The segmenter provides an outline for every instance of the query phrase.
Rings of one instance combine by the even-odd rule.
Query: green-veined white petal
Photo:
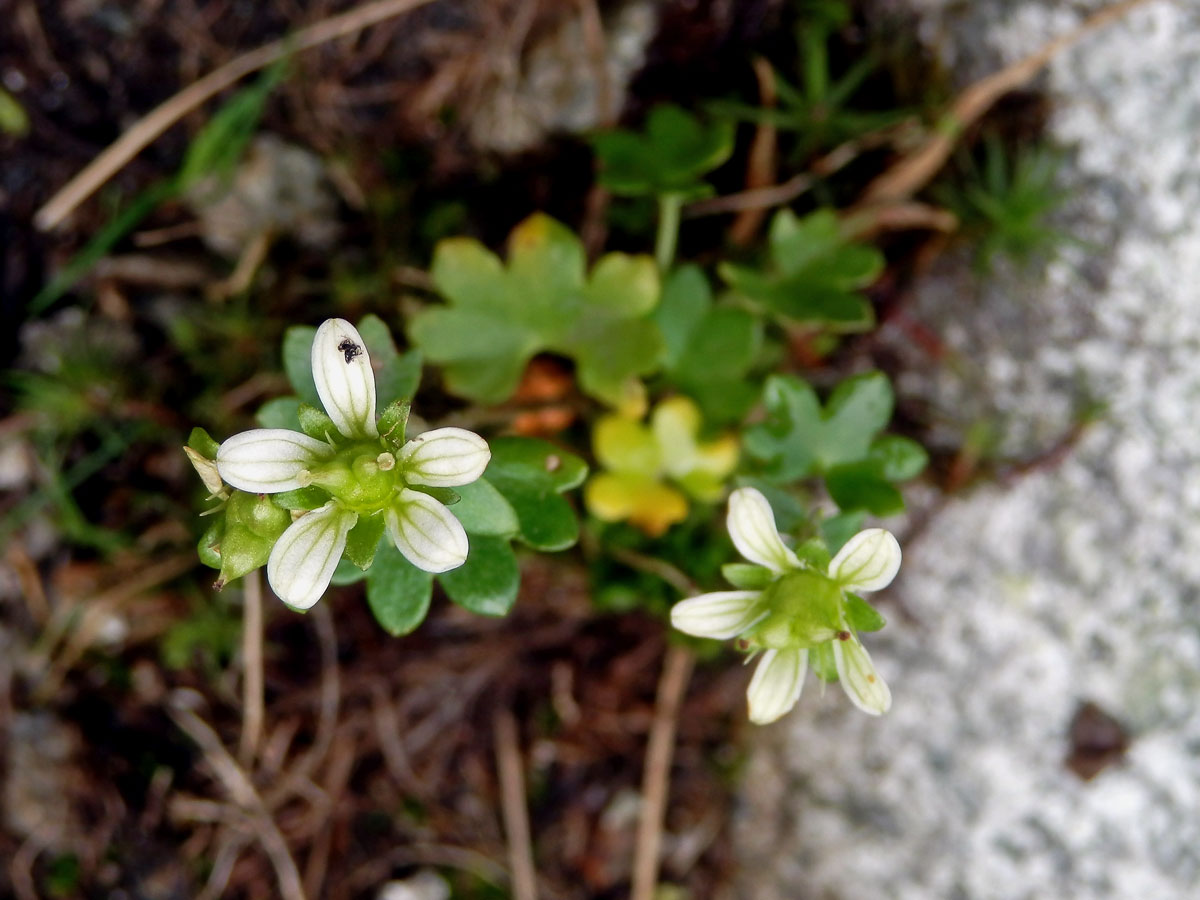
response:
[[[891,707],[891,695],[888,686],[878,674],[867,651],[853,635],[845,640],[835,639],[832,643],[835,662],[840,682],[846,694],[858,709],[872,715],[881,715]]]
[[[388,532],[400,552],[414,565],[428,572],[439,573],[456,568],[465,562],[469,548],[467,536],[462,525],[444,505],[428,495],[406,488],[401,491],[397,499],[385,512],[385,520]]]
[[[221,477],[233,487],[252,493],[275,493],[297,489],[308,485],[304,475],[312,466],[333,453],[329,445],[303,434],[284,429],[255,429],[234,435],[221,444],[218,450],[216,464]]]
[[[774,721],[788,712],[794,707],[800,696],[807,667],[808,649],[792,649],[776,650],[772,649],[765,652],[759,662],[747,692],[749,704],[749,718],[757,724],[766,724]]]
[[[357,521],[358,515],[333,501],[300,517],[278,539],[267,562],[267,576],[273,590],[288,605],[298,609],[307,609],[314,605],[325,592],[344,550],[348,533]]]
[[[776,527],[774,516],[769,503],[762,493],[753,488],[745,487],[736,490],[730,495],[727,519],[727,527],[734,545],[744,558],[779,573],[799,568],[800,564],[794,552],[784,545]]]
[[[847,542],[831,561],[828,569],[829,575],[845,589],[854,592],[879,590],[891,583],[899,569],[901,562],[901,549],[895,537],[885,529],[873,528],[857,533]]]
[[[356,328],[343,318],[327,319],[318,329],[312,345],[311,360],[313,375],[318,394],[327,414],[341,433],[349,438],[378,437],[375,418],[376,388],[374,375],[365,343]]]
[[[461,486],[475,481],[483,474],[492,455],[485,440],[475,433],[460,428],[446,427],[426,432],[407,442],[399,453],[399,461],[404,468],[404,478],[408,483],[439,487]]]
[[[763,607],[761,591],[744,590],[709,593],[683,600],[671,609],[671,622],[675,628],[690,635],[715,639],[728,639],[743,633],[763,618],[769,612]]]

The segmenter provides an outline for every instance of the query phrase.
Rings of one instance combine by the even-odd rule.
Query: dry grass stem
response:
[[[243,766],[249,768],[253,766],[261,742],[264,717],[263,630],[263,613],[261,573],[258,569],[244,576],[243,589],[244,610],[242,642],[243,670],[243,721],[238,753],[238,759]]]
[[[495,742],[496,761],[502,797],[502,814],[507,837],[512,895],[516,900],[537,900],[536,871],[533,858],[532,842],[526,800],[523,766],[516,720],[508,709],[497,711],[493,719],[493,731]]]
[[[158,137],[188,114],[247,75],[266,67],[294,52],[303,51],[358,32],[369,27],[427,4],[433,0],[375,0],[369,3],[301,29],[289,37],[277,40],[239,56],[190,85],[157,107],[137,122],[58,191],[34,216],[34,226],[43,231],[55,228],[85,200]]]
[[[690,651],[680,646],[671,646],[667,651],[657,693],[655,711],[647,748],[642,784],[642,799],[633,864],[632,900],[652,900],[657,886],[662,837],[678,716],[694,664],[694,657]]]

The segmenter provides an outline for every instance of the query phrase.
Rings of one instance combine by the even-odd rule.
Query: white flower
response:
[[[322,596],[345,549],[348,535],[363,516],[380,516],[398,550],[416,566],[430,572],[444,572],[462,565],[468,554],[468,538],[457,518],[441,503],[411,486],[446,487],[465,485],[480,478],[490,459],[490,449],[480,436],[459,428],[438,428],[412,439],[393,453],[386,439],[380,437],[375,418],[376,387],[366,344],[354,326],[342,319],[329,319],[319,327],[313,343],[311,361],[317,392],[337,432],[325,441],[285,429],[257,429],[235,435],[220,445],[215,463],[221,477],[233,487],[253,493],[281,493],[315,485],[329,492],[331,499],[320,508],[302,514],[277,540],[267,563],[268,582],[283,601],[296,608],[308,609]]]
[[[747,692],[751,720],[759,724],[770,723],[790,710],[800,698],[810,647],[829,642],[841,684],[852,702],[863,711],[878,715],[890,708],[891,694],[845,618],[845,591],[868,592],[886,588],[899,570],[901,552],[897,541],[886,529],[867,529],[851,538],[821,573],[803,561],[781,540],[768,500],[754,488],[739,488],[730,497],[726,528],[738,552],[756,566],[742,566],[739,575],[756,587],[767,582],[767,588],[708,593],[682,601],[671,610],[672,626],[691,635],[716,639],[743,638],[748,647],[765,650]],[[824,628],[806,622],[808,633],[796,633],[788,626],[801,618],[797,606],[805,601],[787,586],[793,582],[803,587],[823,587],[817,594],[839,591],[838,617]],[[797,572],[808,572],[808,576],[787,578]]]

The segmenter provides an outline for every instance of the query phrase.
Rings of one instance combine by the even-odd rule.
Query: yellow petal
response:
[[[601,417],[593,429],[593,448],[597,459],[604,468],[617,472],[635,474],[652,479],[659,473],[660,461],[659,451],[652,434],[646,427],[638,422],[616,415]]]
[[[654,484],[649,489],[639,493],[636,506],[630,513],[628,517],[629,522],[652,538],[660,536],[672,525],[686,518],[688,510],[687,500],[680,492],[666,485]]]
[[[686,518],[688,508],[686,498],[674,489],[651,479],[635,475],[604,472],[594,476],[585,484],[584,495],[585,504],[590,513],[605,522],[628,521],[651,537],[660,536],[673,524]]]

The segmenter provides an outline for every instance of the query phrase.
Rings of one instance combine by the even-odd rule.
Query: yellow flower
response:
[[[653,411],[648,425],[619,415],[606,415],[596,423],[593,433],[593,449],[599,463],[607,470],[592,477],[585,487],[585,503],[592,514],[605,521],[628,521],[651,537],[656,537],[687,516],[688,496],[703,502],[718,502],[724,494],[724,483],[737,464],[739,448],[735,435],[726,434],[710,442],[697,442],[701,424],[700,411],[689,398],[678,396],[662,401]]]

